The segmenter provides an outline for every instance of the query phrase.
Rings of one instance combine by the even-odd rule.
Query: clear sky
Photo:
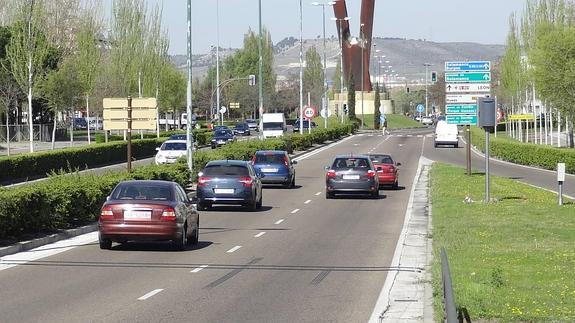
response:
[[[375,11],[374,36],[383,37],[398,37],[412,39],[426,39],[440,42],[463,41],[478,42],[488,44],[504,44],[508,29],[508,17],[513,12],[521,13],[525,4],[525,0],[483,0],[479,1],[459,0],[376,0]],[[241,47],[244,33],[250,28],[258,30],[258,0],[193,0],[192,2],[193,53],[205,53],[217,42],[216,31],[216,5],[219,1],[220,47]],[[288,36],[299,37],[299,0],[262,0],[262,23],[271,31],[272,39],[275,43]],[[163,24],[169,30],[170,40],[170,54],[186,54],[186,0],[146,0],[150,6],[163,3]],[[322,34],[322,18],[321,7],[311,6],[313,0],[303,1],[303,38],[313,38]],[[348,13],[351,18],[351,29],[353,35],[359,31],[359,11],[361,0],[347,0]],[[333,9],[326,6],[326,35],[336,35],[336,23],[328,19],[333,16]],[[105,0],[106,9],[109,11],[111,0]]]

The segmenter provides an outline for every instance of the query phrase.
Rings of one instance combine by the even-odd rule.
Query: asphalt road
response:
[[[403,137],[364,134],[351,137],[324,150],[319,150],[297,163],[297,185],[296,189],[266,188],[264,192],[263,210],[253,213],[230,207],[201,212],[200,245],[183,252],[174,252],[169,244],[141,243],[115,246],[111,251],[100,250],[96,242],[76,247],[61,253],[0,271],[0,310],[2,322],[136,321],[237,322],[360,322],[368,320],[385,280],[402,226],[412,183],[422,149],[423,136]],[[353,198],[324,199],[324,166],[331,162],[335,154],[366,152],[391,152],[401,164],[400,190],[382,190],[380,200]]]

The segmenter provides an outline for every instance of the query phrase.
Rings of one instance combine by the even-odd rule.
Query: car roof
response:
[[[187,143],[187,141],[186,140],[174,139],[170,139],[172,140],[167,140],[163,142],[165,143]]]
[[[284,150],[259,150],[255,152],[257,153],[255,154],[284,154],[288,153]]]
[[[176,183],[171,181],[159,180],[125,180],[121,182],[117,185],[133,184],[140,185],[149,185],[151,184],[161,186],[173,186],[178,183]]]
[[[358,154],[339,154],[341,155],[336,155],[335,158],[364,158],[369,159],[369,157],[368,155]]]
[[[223,165],[242,166],[247,166],[248,164],[248,162],[247,161],[237,160],[215,160],[207,163],[206,166]]]
[[[389,154],[377,153],[372,153],[367,155],[368,156],[384,156],[392,158],[390,157],[393,157]]]

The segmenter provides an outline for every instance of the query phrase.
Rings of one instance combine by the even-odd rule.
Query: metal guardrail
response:
[[[444,313],[445,318],[447,323],[454,323],[459,322],[458,318],[457,311],[455,304],[455,299],[453,291],[451,275],[448,260],[447,254],[444,248],[442,247],[440,252],[441,266],[441,275],[443,295]]]

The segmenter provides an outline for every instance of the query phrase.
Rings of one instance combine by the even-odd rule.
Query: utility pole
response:
[[[220,125],[223,125],[223,113],[219,113],[220,105],[220,79],[219,56],[219,4],[219,0],[217,0],[216,3],[216,32],[217,36],[216,57],[216,86],[217,84],[216,91],[217,91],[216,95],[217,113],[220,114],[221,115],[220,120]]]
[[[428,67],[432,65],[428,63],[424,63],[425,69],[425,115],[428,116]]]
[[[300,66],[300,76],[299,74],[300,80],[300,106],[299,115],[300,125],[299,130],[300,128],[300,134],[303,134],[303,33],[303,13],[302,0],[299,1],[300,11],[300,48],[299,52]]]
[[[262,50],[263,52],[262,29],[262,19],[261,4],[261,0],[258,1],[259,9],[259,40],[258,45],[259,59],[259,63],[258,67],[259,71],[258,75],[259,77],[258,87],[259,107],[260,120],[259,125],[260,129],[260,133],[263,134],[263,122],[262,115],[264,111],[263,104],[263,57]]]
[[[191,128],[192,104],[192,36],[191,13],[192,13],[191,6],[191,0],[187,0],[187,58],[187,102],[186,106],[187,116],[186,132],[187,154],[187,162],[190,172],[193,168],[193,148],[192,150],[193,140]]]

